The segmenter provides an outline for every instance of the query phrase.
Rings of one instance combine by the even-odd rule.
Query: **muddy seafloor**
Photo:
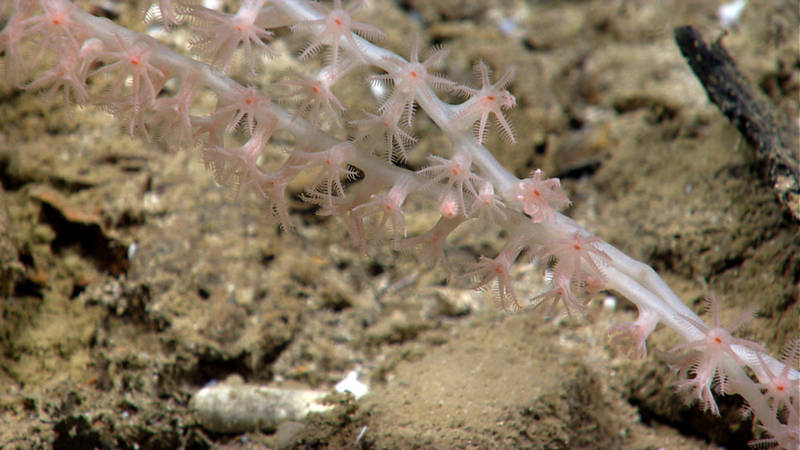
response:
[[[0,84],[0,253],[3,276],[0,309],[0,447],[9,448],[509,448],[741,448],[757,435],[738,397],[720,399],[721,418],[708,415],[673,389],[674,376],[659,353],[679,343],[668,329],[649,338],[650,357],[633,362],[607,341],[608,327],[635,317],[635,309],[622,299],[614,310],[602,306],[605,292],[592,302],[586,318],[547,320],[541,310],[524,310],[512,316],[496,308],[491,297],[429,265],[419,252],[397,252],[387,243],[371,246],[366,257],[351,242],[341,221],[317,216],[309,205],[293,201],[294,232],[283,232],[270,219],[265,202],[250,194],[236,198],[215,183],[196,151],[172,151],[125,136],[113,118],[93,108],[78,110],[49,106],[38,97]],[[444,45],[450,52],[441,71],[459,83],[471,83],[471,65],[480,58],[498,70],[517,68],[511,88],[519,105],[509,113],[519,142],[512,146],[491,135],[487,146],[520,178],[538,167],[561,180],[574,204],[566,214],[625,252],[653,266],[684,301],[700,312],[709,291],[720,299],[726,324],[753,305],[757,315],[739,334],[764,343],[775,355],[799,330],[800,228],[778,202],[755,162],[754,152],[710,102],[673,43],[672,28],[692,23],[711,41],[722,33],[714,13],[720,1],[593,1],[565,2],[380,0],[362,15],[389,33],[386,45],[402,53],[410,34],[420,28],[424,42]],[[366,397],[331,396],[334,409],[273,430],[227,434],[205,431],[187,405],[193,394],[205,384],[237,375],[252,384],[329,390],[352,369],[371,387]],[[798,120],[798,10],[792,1],[751,1],[723,41],[743,71],[795,125]],[[450,264],[459,269],[482,254],[495,255],[504,243],[501,231],[473,226],[456,233],[447,252]],[[421,141],[408,159],[410,168],[422,168],[427,152],[447,143],[421,113],[415,130]],[[529,298],[543,289],[540,266],[521,264],[515,274],[520,295]],[[409,233],[419,233],[434,220],[429,205],[409,202]],[[136,10],[124,5],[105,5],[122,14]],[[293,142],[275,142],[276,153]],[[289,49],[303,42],[289,39]]]

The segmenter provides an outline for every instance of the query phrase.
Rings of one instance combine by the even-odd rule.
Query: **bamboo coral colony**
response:
[[[152,39],[86,13],[66,0],[0,0],[0,16],[6,19],[0,39],[6,82],[16,87],[63,93],[65,101],[103,106],[125,122],[128,133],[148,139],[157,138],[182,146],[201,145],[206,164],[220,182],[265,195],[273,215],[287,228],[291,227],[286,198],[287,185],[302,171],[317,173],[301,198],[320,207],[320,213],[342,218],[355,242],[364,250],[390,223],[396,247],[423,245],[434,261],[445,264],[444,245],[449,234],[464,223],[478,220],[505,229],[509,242],[496,258],[482,256],[465,275],[477,280],[477,286],[497,285],[498,301],[505,309],[522,307],[509,274],[520,254],[551,261],[550,290],[530,300],[536,305],[551,301],[552,309],[562,302],[569,313],[583,311],[588,294],[605,287],[621,293],[638,307],[639,319],[614,327],[619,340],[630,342],[632,357],[646,356],[646,338],[662,322],[688,342],[676,349],[693,351],[675,359],[682,376],[680,385],[691,390],[713,413],[718,411],[711,391],[742,394],[762,426],[781,446],[797,449],[799,410],[796,342],[781,362],[766,354],[760,345],[734,337],[718,323],[717,303],[713,303],[714,327],[709,327],[686,306],[649,266],[632,259],[558,212],[569,204],[557,179],[547,178],[538,170],[522,181],[503,168],[483,145],[490,114],[504,139],[515,142],[514,133],[503,112],[516,104],[506,87],[514,72],[508,71],[493,83],[488,66],[480,62],[476,68],[482,86],[478,89],[462,86],[430,71],[445,53],[437,48],[420,63],[419,38],[414,41],[408,60],[373,44],[384,34],[374,26],[356,21],[352,16],[366,1],[356,0],[345,6],[338,0],[330,6],[302,0],[244,0],[236,13],[227,14],[190,3],[159,0],[159,9],[151,8],[147,18],[160,20],[167,29],[186,24],[196,33],[191,47],[209,58],[211,66],[169,50]],[[241,52],[252,74],[263,56],[276,53],[269,42],[277,28],[287,28],[310,37],[299,58],[310,58],[323,49],[328,49],[327,65],[315,75],[299,75],[281,84],[294,87],[302,107],[292,115],[261,89],[240,85],[225,75]],[[352,121],[359,139],[341,142],[329,132],[342,132],[341,115],[347,108],[331,89],[347,72],[362,64],[385,72],[367,81],[393,86],[377,110]],[[429,156],[430,166],[415,173],[399,166],[416,140],[412,133],[416,106],[420,106],[452,143],[446,154]],[[427,232],[408,238],[402,207],[409,195],[435,202],[441,219]],[[296,147],[275,170],[265,170],[261,164],[269,139],[279,129],[294,135]],[[218,105],[209,114],[193,114],[194,99],[201,90],[215,93]],[[469,96],[462,104],[445,104],[433,90],[448,90]],[[86,80],[110,78],[112,88],[100,95],[90,93]],[[48,70],[36,70],[45,61],[56,61]],[[246,137],[243,145],[234,144],[240,136]]]

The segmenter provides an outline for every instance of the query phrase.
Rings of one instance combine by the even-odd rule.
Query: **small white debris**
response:
[[[724,4],[718,8],[717,12],[718,20],[723,28],[728,28],[738,23],[741,15],[747,3],[747,0],[736,0],[731,2]]]
[[[143,209],[148,213],[154,214],[162,211],[163,207],[160,196],[154,192],[146,192],[143,197]]]
[[[367,393],[369,389],[367,385],[358,380],[358,373],[355,371],[349,371],[345,378],[335,385],[335,390],[340,393],[349,392],[354,395],[357,400]]]
[[[518,31],[518,26],[516,22],[513,18],[506,18],[501,19],[497,21],[497,25],[501,33],[505,36],[514,36]]]
[[[354,444],[354,446],[358,446],[360,442],[364,436],[368,428],[368,426],[364,425],[366,426],[363,426],[358,435],[356,440]]]
[[[603,300],[603,304],[602,305],[605,310],[612,311],[616,310],[618,303],[618,302],[617,298],[611,295],[607,295]]]
[[[127,250],[127,258],[129,261],[133,260],[137,252],[138,248],[137,242],[133,241],[129,246]]]
[[[201,426],[208,431],[223,433],[241,433],[258,430],[275,430],[281,422],[302,419],[310,412],[325,412],[333,407],[320,402],[329,393],[324,391],[285,389],[246,384],[220,384],[215,386],[203,388],[192,397],[189,406],[194,411]]]

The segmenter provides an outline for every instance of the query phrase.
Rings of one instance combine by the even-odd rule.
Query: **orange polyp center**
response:
[[[338,19],[334,19],[334,22],[338,25],[342,25],[342,21],[341,20],[337,18]]]
[[[313,92],[318,94],[320,92],[320,88],[318,86],[314,86],[313,85],[312,90],[315,91]]]
[[[714,339],[716,343],[721,344],[722,342],[721,338],[717,337],[714,338]]]
[[[581,250],[581,246],[578,244],[574,244],[573,246],[575,250]]]
[[[245,101],[246,104],[248,105],[252,105],[253,103],[253,99],[251,98],[247,98]]]
[[[411,71],[410,73],[411,77],[416,78],[418,77],[418,75],[415,71]]]
[[[784,389],[784,386],[780,385],[778,387],[777,385],[777,390],[780,391],[784,391],[785,387]]]
[[[486,97],[489,101],[494,101],[495,99],[495,97],[490,95]]]
[[[130,64],[133,65],[139,65],[140,62],[138,58],[133,58],[131,59],[130,60]]]
[[[535,196],[538,196],[536,197],[540,196],[540,193],[538,189],[534,189],[533,191]]]

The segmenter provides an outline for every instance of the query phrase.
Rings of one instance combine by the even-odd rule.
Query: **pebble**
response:
[[[333,407],[323,404],[322,399],[330,393],[325,391],[276,388],[250,384],[219,384],[214,386],[204,387],[193,396],[188,406],[194,411],[199,423],[205,430],[220,433],[241,433],[258,430],[273,431],[283,422],[303,419],[310,412],[325,412]]]

